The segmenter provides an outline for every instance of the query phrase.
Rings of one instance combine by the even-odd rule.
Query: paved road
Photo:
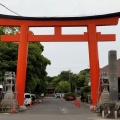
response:
[[[94,113],[89,110],[89,106],[87,104],[83,103],[82,102],[80,108],[75,106],[75,105],[71,103],[73,102],[67,102],[69,101],[62,100],[58,98],[50,97],[46,97],[42,103],[40,104],[38,103],[27,110],[26,111],[13,114],[0,114],[0,120],[106,120],[108,119],[104,119],[100,117],[95,113]]]

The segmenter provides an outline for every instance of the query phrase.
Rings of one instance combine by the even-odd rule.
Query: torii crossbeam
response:
[[[90,68],[91,84],[92,104],[95,106],[97,103],[98,84],[99,78],[99,72],[100,72],[99,68],[98,49],[97,42],[112,41],[116,40],[115,39],[115,35],[113,34],[101,34],[100,32],[96,32],[96,26],[101,26],[116,25],[118,24],[119,14],[117,13],[114,14],[110,14],[97,16],[79,17],[57,17],[43,18],[25,17],[21,17],[4,15],[0,15],[0,25],[3,26],[19,26],[20,28],[20,32],[15,35],[3,35],[2,37],[2,41],[5,42],[19,42],[18,55],[17,67],[16,84],[18,95],[18,102],[20,106],[23,106],[24,102],[24,96],[26,77],[27,57],[28,53],[28,42],[88,42],[89,54]],[[81,26],[86,26],[88,31],[83,34],[73,35],[62,35],[62,31],[61,28],[64,27],[78,27]],[[29,27],[54,27],[54,35],[34,35],[30,33],[29,32]]]

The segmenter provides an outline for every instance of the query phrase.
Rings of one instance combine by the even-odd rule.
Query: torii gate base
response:
[[[97,42],[99,41],[103,42],[104,41],[110,41],[115,40],[115,35],[113,34],[103,34],[96,32],[96,26],[116,25],[117,25],[119,16],[117,17],[113,15],[93,16],[89,17],[71,17],[65,18],[67,17],[49,18],[41,18],[21,17],[1,15],[0,15],[1,19],[0,20],[0,25],[3,26],[19,26],[20,28],[20,33],[15,35],[3,35],[2,37],[2,41],[5,42],[19,42],[18,54],[17,71],[16,83],[18,95],[18,102],[20,106],[24,106],[24,96],[26,77],[27,58],[28,50],[28,42],[88,42],[89,50],[90,69],[91,83],[92,103],[92,105],[96,106],[97,102],[98,83],[99,77],[99,68],[98,49]],[[64,27],[74,27],[78,26],[86,26],[87,28],[87,33],[75,35],[62,35],[62,31],[61,28]],[[54,27],[54,35],[33,35],[29,33],[29,27]]]

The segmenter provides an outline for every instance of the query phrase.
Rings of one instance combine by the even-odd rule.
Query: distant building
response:
[[[120,80],[120,57],[117,61],[117,75]],[[99,70],[102,72],[109,72],[109,66],[107,65],[105,66]]]
[[[46,91],[46,95],[51,96],[53,96],[55,92],[55,88],[50,84],[48,84]]]

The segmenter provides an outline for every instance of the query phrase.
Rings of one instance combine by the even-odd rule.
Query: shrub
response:
[[[77,100],[76,99],[76,98],[75,94],[71,93],[67,93],[64,95],[64,99],[67,101]]]

